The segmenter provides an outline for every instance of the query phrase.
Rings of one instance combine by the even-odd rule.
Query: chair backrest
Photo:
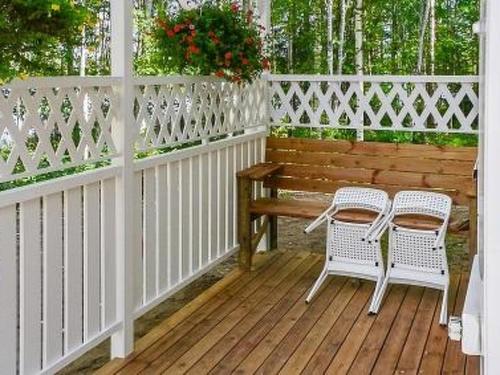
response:
[[[436,217],[444,221],[448,219],[451,211],[452,199],[447,195],[438,193],[422,191],[402,191],[395,194],[393,205],[393,210],[396,215],[415,214]]]
[[[389,203],[389,198],[387,192],[377,189],[369,188],[345,187],[337,190],[334,197],[334,204],[340,209],[363,209],[377,212],[381,212],[385,210]]]

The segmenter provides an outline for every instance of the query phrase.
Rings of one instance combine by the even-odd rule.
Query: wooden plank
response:
[[[327,317],[330,314],[338,314],[338,311],[342,311],[354,295],[358,289],[358,284],[347,282],[340,292],[327,308],[317,315],[313,313],[312,309],[299,321],[258,369],[256,373],[261,374],[275,373],[280,370],[303,341],[308,334],[315,325],[324,311]]]
[[[427,341],[423,356],[422,357],[419,370],[422,374],[430,374],[436,371],[436,369],[442,370],[441,369],[448,339],[448,332],[447,327],[442,327],[439,323],[440,309],[436,308],[434,319]],[[449,307],[450,311],[454,311],[457,299],[457,296],[460,279],[460,274],[456,273],[452,273],[450,282],[449,297]]]
[[[210,197],[209,192],[209,154],[205,153],[206,154],[201,155],[201,171],[200,186],[199,186],[201,198],[200,218],[201,222],[201,233],[200,233],[202,265],[206,265],[209,260],[210,244],[209,235],[209,223],[208,225],[210,219],[209,214]]]
[[[329,207],[328,203],[309,200],[301,200],[289,199],[289,200],[273,198],[261,198],[251,202],[249,209],[251,213],[256,214],[276,216],[287,216],[305,218],[310,219],[318,217],[322,213]]]
[[[134,213],[133,222],[134,227],[133,230],[134,243],[133,250],[133,275],[135,282],[134,281],[133,300],[134,308],[138,309],[144,305],[144,291],[143,274],[144,270],[143,247],[143,170],[134,173],[133,184],[134,195],[132,204]]]
[[[258,163],[248,168],[238,172],[237,175],[239,177],[247,177],[251,179],[251,180],[260,181],[266,177],[282,171],[283,166],[275,163]]]
[[[231,373],[240,362],[259,344],[270,331],[270,330],[286,321],[292,322],[297,320],[306,309],[304,302],[309,288],[314,281],[323,266],[324,259],[322,259],[313,266],[308,274],[300,283],[293,288],[288,295],[284,298],[244,336],[239,340],[216,366],[211,369],[210,373],[215,374],[222,374]],[[326,288],[330,283],[329,281],[325,283]],[[277,337],[273,334],[273,338]]]
[[[250,270],[252,266],[252,258],[253,254],[251,246],[252,232],[252,224],[250,214],[250,208],[252,196],[252,182],[250,179],[243,177],[237,177],[238,213],[237,230],[239,246],[239,267],[245,270]]]
[[[142,231],[143,251],[143,268],[142,272],[143,278],[141,282],[143,286],[144,303],[148,303],[154,299],[158,292],[156,288],[157,284],[157,242],[157,229],[156,222],[157,218],[156,185],[156,172],[155,168],[149,168],[143,171],[143,197],[142,201],[143,221]]]
[[[181,273],[183,281],[191,275],[191,258],[192,254],[190,246],[191,237],[190,234],[191,216],[190,207],[191,191],[190,193],[191,186],[190,163],[190,159],[183,159],[180,163],[180,202],[181,244],[179,249],[181,256]]]
[[[352,364],[347,374],[357,375],[360,374],[369,374],[375,363],[379,353],[383,346],[387,335],[398,312],[407,290],[407,286],[399,285],[392,286],[393,292],[389,294],[383,303],[374,323],[373,324],[370,331]]]
[[[19,365],[20,373],[25,374],[34,374],[40,372],[42,360],[42,330],[41,319],[42,315],[41,272],[42,268],[41,259],[41,214],[40,199],[34,199],[20,204],[20,253],[19,257],[20,265],[20,298],[19,302],[20,326],[20,344]]]
[[[471,147],[438,146],[421,144],[390,143],[384,142],[357,142],[342,140],[324,140],[301,138],[287,138],[267,137],[267,148],[274,149],[305,151],[318,151],[342,153],[357,154],[389,155],[412,156],[416,154],[421,154],[428,158],[463,160],[475,160],[477,156],[477,147]]]
[[[212,286],[201,293],[182,308],[156,326],[147,334],[141,338],[136,342],[134,352],[125,359],[118,358],[111,361],[96,371],[96,375],[113,374],[131,363],[150,347],[156,344],[158,340],[170,333],[174,329],[183,323],[193,318],[196,313],[201,311],[205,312],[210,309],[210,305],[217,305],[216,301],[220,302],[222,295],[227,295],[226,290],[239,287],[241,288],[252,278],[259,277],[263,271],[279,258],[280,252],[257,254],[256,259],[257,271],[252,273],[244,273],[237,268],[232,271]]]
[[[276,321],[262,321],[257,330],[253,330],[250,335],[242,339],[230,353],[213,369],[212,373],[214,374],[234,372],[239,373],[254,373],[274,349],[288,333],[292,328],[304,315],[309,313],[310,306],[304,303],[307,294],[304,294],[283,317]],[[320,306],[315,308],[319,310],[325,309],[328,304],[341,289],[345,283],[345,279],[341,278],[331,278],[326,281],[318,292],[316,298],[312,301],[311,306]]]
[[[254,306],[261,304],[274,293],[276,287],[279,285],[290,275],[294,276],[296,271],[309,255],[302,253],[294,256],[282,267],[278,270],[255,291],[246,298],[231,311],[227,314],[214,316],[198,324],[188,335],[184,337],[166,352],[164,352],[143,371],[142,374],[156,374],[168,371],[169,374],[182,373],[199,359],[199,356],[208,351],[213,344],[212,340],[217,341],[244,318],[248,315]],[[282,293],[286,293],[287,289]]]
[[[373,324],[376,320],[376,316],[368,314],[361,313],[348,335],[336,353],[328,368],[324,371],[325,373],[339,375],[347,373],[370,330]],[[387,300],[393,299],[391,295],[398,291],[389,287]]]
[[[415,373],[417,372],[421,360],[432,323],[435,310],[439,305],[438,301],[441,296],[440,292],[436,290],[426,288],[414,319],[404,347],[395,370],[396,372]]]
[[[239,305],[244,299],[255,291],[290,260],[293,254],[286,254],[276,257],[276,261],[270,263],[267,267],[265,265],[260,272],[245,273],[227,289],[225,293],[220,293],[191,315],[189,320],[184,320],[183,322],[164,334],[150,346],[144,349],[140,355],[135,358],[140,362],[135,361],[122,370],[122,374],[135,374],[147,367],[161,356],[176,352],[178,357],[186,351],[187,344],[182,346],[178,344],[180,340],[189,340],[189,334],[194,332],[201,335],[209,331],[211,327],[221,320]],[[200,323],[207,321],[212,323],[208,326]],[[231,298],[237,294],[239,298]]]
[[[157,281],[157,290],[161,293],[168,289],[169,266],[168,251],[168,185],[168,171],[166,165],[157,166],[156,191],[156,197],[157,207],[156,211],[157,215],[156,222],[157,227],[156,231],[157,237],[156,243],[157,247],[156,251],[158,260],[156,265]]]
[[[0,368],[8,374],[15,374],[17,370],[17,354],[18,336],[17,332],[18,320],[18,286],[17,247],[17,214],[16,205],[12,205],[0,208],[0,237],[2,241],[0,248],[0,273],[1,277],[0,284],[0,335],[2,344],[2,350],[0,350]]]
[[[101,299],[101,320],[102,324],[101,328],[104,329],[112,325],[116,320],[116,225],[116,179],[112,178],[101,181],[101,188]]]
[[[355,168],[373,170],[385,170],[405,172],[426,173],[453,175],[471,177],[475,162],[471,161],[449,160],[439,160],[427,159],[421,158],[417,152],[412,156],[408,157],[371,155],[362,155],[334,154],[316,151],[302,152],[288,150],[272,150],[268,149],[266,153],[266,161],[273,163],[316,166],[326,166],[330,168],[347,169]]]
[[[389,374],[393,374],[397,364],[398,360],[407,338],[410,329],[423,294],[424,288],[416,287],[410,287],[400,307],[395,320],[389,332],[372,371],[373,374],[378,374],[382,375]]]
[[[332,193],[336,192],[339,188],[352,186],[372,188],[376,187],[377,188],[386,191],[390,196],[394,196],[398,192],[402,190],[408,190],[408,186],[390,185],[378,185],[364,184],[353,182],[330,181],[324,180],[317,180],[274,177],[265,181],[265,187],[270,188],[275,188],[289,190],[315,192]],[[418,190],[439,192],[447,195],[451,197],[456,205],[469,205],[469,199],[468,195],[452,189],[444,189],[420,187]]]
[[[448,340],[442,368],[442,374],[450,374],[465,373],[466,358],[461,349],[461,341],[456,341]],[[461,275],[455,307],[453,311],[453,315],[460,315],[462,311],[465,298],[467,291],[469,276],[466,272]]]
[[[83,218],[82,195],[82,189],[79,187],[64,192],[64,207],[65,213],[64,234],[64,309],[65,319],[64,317],[65,333],[64,338],[65,352],[69,352],[82,344],[83,340],[83,235]]]
[[[209,190],[210,194],[209,198],[210,214],[207,224],[209,224],[210,232],[210,260],[212,261],[217,259],[219,254],[218,243],[218,228],[219,224],[218,217],[218,208],[219,204],[218,199],[218,174],[217,176],[218,168],[218,150],[213,150],[209,155],[210,164],[209,183]]]
[[[323,373],[328,366],[351,329],[356,320],[360,314],[367,315],[369,306],[368,302],[374,290],[374,285],[370,282],[362,282],[361,286],[344,310],[330,314],[326,311],[281,370],[280,374],[296,373],[300,372],[303,374],[318,374]]]
[[[84,186],[84,255],[83,259],[84,267],[84,286],[83,290],[84,302],[84,324],[83,328],[84,334],[84,340],[88,341],[98,334],[100,330],[100,226],[100,183],[94,183],[89,185]]]
[[[201,257],[200,234],[201,228],[205,223],[199,219],[201,218],[200,211],[200,193],[199,189],[200,183],[200,156],[194,156],[190,161],[190,179],[191,183],[189,188],[190,200],[190,223],[189,248],[191,252],[191,272],[197,272],[201,267]]]
[[[198,343],[189,351],[196,351],[200,359],[191,367],[187,373],[194,375],[201,373],[208,372],[237,344],[239,340],[251,330],[263,319],[279,310],[280,307],[284,305],[289,308],[310,286],[321,269],[323,263],[321,257],[317,255],[312,255],[308,257],[274,289],[264,303],[256,305],[245,318],[237,324],[221,338],[217,342],[212,332],[202,339],[207,343],[204,346],[202,341]],[[199,348],[210,347],[210,349],[205,353]],[[176,371],[175,367],[168,370],[172,370]],[[220,325],[216,329],[221,330]],[[187,362],[186,368],[190,365]]]
[[[44,320],[43,329],[43,361],[44,367],[48,366],[56,362],[63,354],[63,239],[63,206],[62,193],[56,193],[44,197],[43,202],[43,311]]]
[[[407,172],[350,168],[333,168],[322,166],[285,165],[278,177],[285,177],[302,179],[321,180],[325,180],[334,182],[339,181],[377,185],[393,185],[406,187],[408,189],[430,188],[431,189],[451,189],[460,191],[464,194],[472,192],[475,185],[474,180],[470,177],[462,176]]]
[[[168,247],[169,259],[169,287],[172,288],[180,282],[181,278],[181,271],[180,267],[181,261],[180,246],[180,211],[181,209],[179,200],[180,200],[180,162],[173,162],[168,165],[168,180],[169,184],[168,195],[168,205],[169,209],[168,216],[168,237],[169,243]]]

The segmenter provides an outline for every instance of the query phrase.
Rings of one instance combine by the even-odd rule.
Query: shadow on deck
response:
[[[255,271],[248,273],[235,270],[158,326],[137,342],[135,352],[123,360],[117,359],[104,366],[97,374],[175,374],[180,373],[201,374],[206,373],[271,374],[280,372],[284,374],[306,373],[355,374],[434,374],[438,373],[479,374],[479,359],[461,354],[460,342],[448,341],[446,328],[438,325],[440,292],[419,287],[391,286],[378,316],[367,316],[368,305],[375,283],[364,281],[359,282],[343,277],[330,277],[310,305],[303,303],[307,292],[323,266],[324,257],[315,253],[275,251],[258,257]],[[449,303],[449,314],[459,315],[462,308],[467,285],[467,274],[452,273]]]

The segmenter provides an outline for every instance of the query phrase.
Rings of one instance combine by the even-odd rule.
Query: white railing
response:
[[[271,114],[271,125],[282,126],[321,128],[355,129],[361,133],[365,130],[380,130],[457,133],[476,133],[478,129],[478,78],[473,76],[365,76],[274,75],[267,77],[270,82]]]
[[[14,84],[1,88],[0,97],[0,176],[0,182],[34,175],[45,172],[49,172],[90,162],[95,162],[116,157],[116,150],[112,135],[112,120],[118,104],[117,94],[112,90],[119,80],[107,77],[84,79],[76,77],[58,78],[31,79],[24,81],[18,81]]]
[[[56,78],[19,81],[0,89],[0,182],[39,176],[44,173],[77,166],[80,173],[0,192],[0,368],[0,373],[13,374],[53,373],[105,339],[126,332],[133,337],[129,323],[236,251],[236,172],[264,159],[267,125],[357,128],[361,122],[366,129],[408,130],[404,118],[411,117],[411,130],[426,129],[436,121],[434,131],[475,132],[477,113],[476,79],[470,77],[425,79],[410,77],[364,77],[360,86],[358,77],[342,78],[342,82],[332,81],[332,77],[272,77],[270,84],[262,81],[243,87],[204,77],[141,77],[133,79],[133,104],[128,108],[121,102],[126,96],[122,80],[115,78]],[[131,241],[123,246],[123,232],[131,233]],[[438,109],[443,98],[448,102],[446,109]],[[127,307],[123,295],[130,296],[131,306]],[[124,288],[124,280],[131,280],[131,289]],[[264,191],[258,186],[255,193],[260,196]],[[120,122],[125,117],[131,124]],[[130,254],[125,263],[123,254]],[[126,211],[130,216],[119,215]]]
[[[138,150],[144,150],[203,140],[221,135],[243,131],[252,128],[262,126],[265,122],[266,107],[265,82],[261,81],[255,82],[251,85],[241,86],[216,79],[200,79],[195,77],[191,78],[150,77],[135,79],[135,113],[137,141],[136,145]]]
[[[3,132],[0,182],[32,177],[52,171],[59,171],[71,166],[82,170],[90,166],[92,170],[23,187],[0,192],[0,342],[0,374],[52,374],[100,342],[125,329],[124,319],[135,319],[237,250],[236,232],[236,172],[263,159],[265,140],[263,82],[242,89],[210,78],[136,78],[135,90],[134,124],[130,124],[131,140],[142,153],[132,164],[133,184],[124,187],[120,181],[125,172],[124,166],[117,162],[121,152],[119,146],[117,113],[126,109],[119,104],[121,80],[113,78],[71,78],[21,80],[0,89],[0,128]],[[130,190],[133,227],[124,229],[132,232],[131,272],[133,308],[121,317],[120,274],[118,239],[123,190]],[[160,154],[156,149],[177,147],[185,142],[195,145]]]

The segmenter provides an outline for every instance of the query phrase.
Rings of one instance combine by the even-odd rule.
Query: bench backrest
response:
[[[265,181],[265,186],[280,189],[331,193],[344,186],[375,186],[384,190],[392,196],[398,191],[415,189],[441,192],[450,196],[457,205],[469,205],[470,199],[476,196],[475,181],[473,175],[474,166],[477,155],[477,148],[372,142],[358,142],[293,138],[282,138],[268,137],[266,148],[266,161],[279,163],[284,166],[276,176]]]

